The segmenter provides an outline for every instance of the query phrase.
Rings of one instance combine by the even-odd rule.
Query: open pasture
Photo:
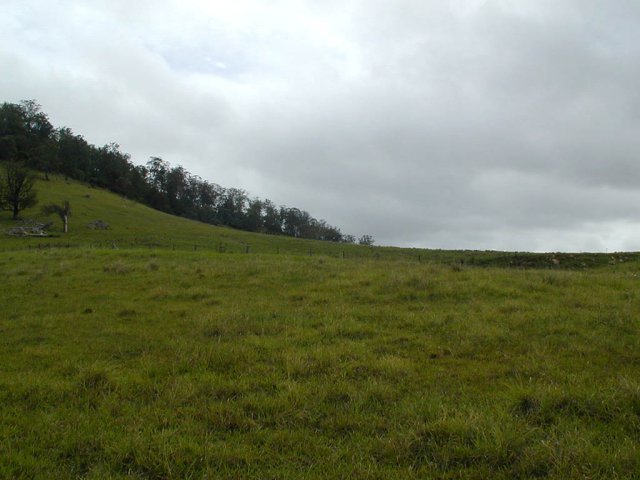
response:
[[[0,255],[2,298],[0,309],[0,478],[636,478],[640,472],[640,366],[638,264],[634,262],[585,271],[518,270],[320,256],[226,254],[163,250],[74,248],[6,251]]]

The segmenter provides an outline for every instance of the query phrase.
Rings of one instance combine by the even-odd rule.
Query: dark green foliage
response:
[[[374,240],[372,236],[370,235],[362,235],[359,239],[358,243],[361,245],[363,245],[370,246],[374,244]]]
[[[16,162],[9,162],[5,166],[0,179],[0,209],[11,211],[13,220],[17,220],[20,211],[33,206],[37,203],[37,195],[34,188],[35,180],[35,176],[27,168]]]

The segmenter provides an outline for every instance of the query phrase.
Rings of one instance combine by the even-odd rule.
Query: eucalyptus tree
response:
[[[14,221],[19,218],[19,212],[37,204],[37,194],[34,187],[36,176],[22,165],[16,162],[10,162],[4,165],[4,170],[0,184],[0,210],[12,211]]]

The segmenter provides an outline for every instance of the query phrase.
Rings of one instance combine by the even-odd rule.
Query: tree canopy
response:
[[[8,162],[5,166],[3,174],[0,180],[0,210],[7,210],[12,212],[14,221],[18,219],[19,212],[36,204],[37,203],[36,192],[34,188],[35,176],[27,169],[22,165],[16,162]]]

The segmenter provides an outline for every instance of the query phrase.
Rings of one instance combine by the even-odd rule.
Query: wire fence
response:
[[[19,239],[13,238],[8,242],[3,242],[0,238],[0,252],[37,251],[60,249],[125,250],[131,249],[188,252],[198,252],[212,254],[313,256],[346,259],[401,261],[429,264],[446,264],[455,268],[466,267],[487,267],[557,269],[581,269],[625,263],[632,261],[640,261],[640,253],[634,252],[613,254],[593,253],[576,254],[564,253],[539,253],[517,252],[436,250],[410,249],[333,244],[327,245],[270,245],[262,243],[254,244],[241,241],[213,241],[191,242],[180,239],[137,238],[129,239],[115,238],[96,241],[66,241],[58,236],[48,241],[33,237]]]
[[[62,249],[119,250],[133,249],[226,254],[261,255],[270,255],[319,256],[343,259],[396,260],[408,260],[422,263],[430,260],[424,255],[420,254],[416,255],[399,250],[390,252],[381,251],[373,247],[341,248],[337,246],[318,248],[304,246],[295,248],[279,245],[273,246],[257,245],[241,242],[213,242],[193,243],[181,241],[164,241],[135,239],[131,240],[114,239],[110,240],[81,242],[65,241],[54,241],[44,242],[39,239],[29,238],[19,240],[13,239],[12,243],[3,245],[0,239],[0,252],[57,250]]]

